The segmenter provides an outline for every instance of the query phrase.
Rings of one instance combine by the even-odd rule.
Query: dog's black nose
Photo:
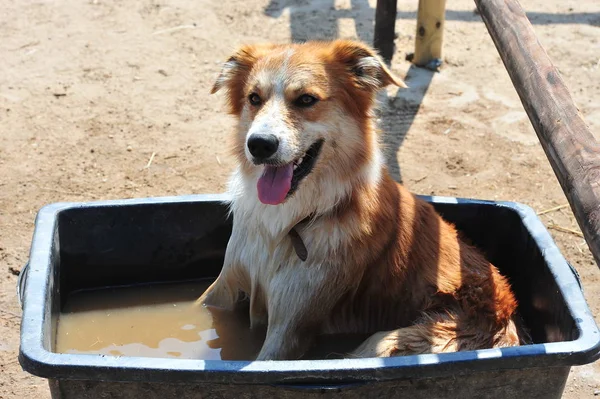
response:
[[[247,144],[249,151],[252,155],[254,157],[259,160],[264,160],[272,156],[277,151],[279,144],[279,140],[275,135],[269,134],[252,134],[248,139]]]

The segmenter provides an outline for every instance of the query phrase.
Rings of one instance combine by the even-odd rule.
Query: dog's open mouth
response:
[[[263,172],[258,181],[257,186],[259,199],[263,204],[277,205],[283,202],[294,193],[303,179],[310,174],[313,169],[323,144],[323,140],[320,140],[311,145],[304,155],[298,158],[294,161],[285,165],[278,166],[272,165],[265,165]]]

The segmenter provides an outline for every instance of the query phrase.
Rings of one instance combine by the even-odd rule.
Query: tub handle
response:
[[[298,382],[300,383],[286,383],[276,384],[273,386],[280,388],[293,391],[298,391],[307,393],[312,392],[331,393],[340,392],[344,390],[353,389],[360,387],[367,384],[367,382],[358,382],[336,383],[331,384],[323,383],[306,384]]]
[[[16,287],[17,297],[22,311],[23,307],[23,298],[25,287],[27,280],[28,271],[29,267],[29,262],[27,262],[22,268],[18,276]]]
[[[583,288],[580,277],[579,273],[577,271],[568,260],[567,263],[576,280],[581,291],[583,292]]]

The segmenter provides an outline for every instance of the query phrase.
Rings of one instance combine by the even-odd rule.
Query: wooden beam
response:
[[[414,65],[427,67],[430,69],[436,69],[441,63],[442,54],[443,34],[445,18],[445,0],[419,0],[417,20],[417,27],[415,43],[415,51],[413,61]]]
[[[394,50],[395,28],[397,9],[397,0],[377,0],[375,20],[374,43],[374,47],[379,53],[386,63],[390,64],[393,56]]]
[[[550,163],[562,187],[596,262],[600,264],[600,146],[593,136],[578,109],[574,104],[566,85],[545,51],[538,41],[531,25],[519,3],[515,0],[474,0],[495,44]]]

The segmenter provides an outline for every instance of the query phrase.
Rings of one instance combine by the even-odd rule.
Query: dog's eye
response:
[[[259,95],[255,93],[251,93],[248,98],[248,99],[250,103],[251,104],[255,106],[260,105],[262,101]]]
[[[306,94],[302,95],[296,99],[295,104],[300,107],[310,107],[317,103],[318,99],[313,96]]]

